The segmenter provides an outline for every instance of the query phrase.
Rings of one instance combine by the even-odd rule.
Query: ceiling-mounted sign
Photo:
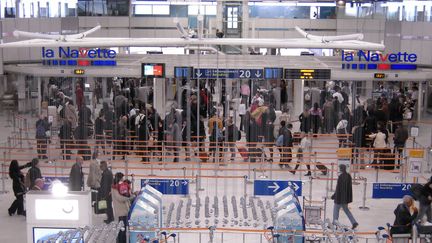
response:
[[[264,78],[267,79],[282,79],[283,77],[283,68],[264,68]]]
[[[377,79],[382,79],[386,78],[386,74],[384,73],[374,73],[374,78]]]
[[[77,75],[84,75],[85,74],[85,70],[83,69],[74,69],[74,74]]]
[[[193,67],[174,67],[174,77],[177,78],[191,78],[193,75]]]
[[[115,59],[117,54],[116,51],[109,49],[103,49],[97,48],[93,49],[85,48],[76,48],[66,47],[50,48],[42,47],[41,51],[41,55],[43,60],[43,65],[54,66],[116,66],[117,64]]]
[[[331,78],[331,70],[329,69],[285,69],[285,73],[284,75],[285,79],[301,79],[305,80],[314,79],[325,79],[327,80]]]
[[[163,63],[142,63],[142,67],[141,65],[142,71],[142,77],[157,78],[164,78],[165,76],[165,64]]]
[[[342,63],[342,69],[365,70],[417,70],[417,65],[415,64],[417,60],[417,55],[414,53],[401,52],[393,53],[387,53],[387,54],[368,51],[366,52],[361,50],[357,52],[348,52],[342,51],[341,59]]]
[[[207,68],[203,69],[194,69],[194,78],[212,78],[210,79],[225,78],[232,79],[243,78],[247,79],[252,78],[263,78],[263,70],[261,69],[218,69]]]

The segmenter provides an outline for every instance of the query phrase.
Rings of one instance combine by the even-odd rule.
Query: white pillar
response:
[[[304,101],[304,80],[294,80],[293,85],[294,89],[293,96],[294,94],[293,101],[293,110],[291,113],[292,116],[296,117],[301,114],[302,111],[303,113]]]
[[[224,9],[224,5],[222,0],[218,0],[217,3],[217,7],[216,24],[216,28],[220,30],[223,30],[223,19]]]
[[[26,107],[26,101],[25,76],[21,74],[17,74],[16,76],[17,80],[17,84],[18,102],[18,112],[26,112],[27,108]]]
[[[242,30],[241,37],[244,38],[249,38],[249,11],[248,0],[243,0],[242,7]],[[243,54],[247,54],[248,52],[248,48],[247,46],[243,46],[242,49]]]
[[[42,91],[41,88],[42,79],[39,75],[39,77],[37,77],[37,94],[38,92],[37,102],[38,116],[42,113],[42,109],[41,107],[42,103],[41,103],[42,101],[42,97],[44,95],[40,92]]]
[[[154,79],[153,90],[153,100],[154,108],[158,111],[159,111],[161,118],[164,119],[166,106],[166,96],[165,92],[166,86],[166,82],[165,78],[156,78]]]
[[[421,81],[419,82],[418,91],[418,100],[416,105],[417,107],[417,121],[420,121],[424,105],[423,98],[424,97],[423,92],[423,82]]]

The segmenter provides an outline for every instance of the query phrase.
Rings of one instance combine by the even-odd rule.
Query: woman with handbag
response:
[[[16,211],[18,215],[22,215],[24,216],[27,214],[24,210],[24,195],[26,191],[26,190],[24,182],[24,174],[20,170],[29,167],[31,167],[31,162],[28,163],[20,167],[17,160],[12,160],[9,169],[9,175],[10,177],[13,181],[13,191],[16,198],[8,210],[9,217],[10,216],[12,216]]]
[[[114,180],[111,192],[112,196],[115,218],[118,218],[119,221],[122,221],[126,229],[128,224],[127,221],[130,205],[132,198],[124,196],[120,193],[119,188],[122,183],[123,183],[124,179],[124,174],[120,172],[117,172],[114,177]],[[126,230],[119,232],[117,240],[118,243],[126,243]]]

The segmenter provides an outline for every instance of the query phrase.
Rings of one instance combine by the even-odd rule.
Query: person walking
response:
[[[82,191],[84,188],[84,178],[82,170],[83,159],[81,156],[77,156],[79,157],[76,157],[76,162],[72,167],[69,176],[69,191]]]
[[[22,215],[25,216],[26,214],[24,210],[24,195],[26,191],[25,185],[24,182],[24,174],[20,171],[23,169],[29,167],[31,167],[31,162],[28,163],[22,166],[19,165],[17,160],[12,160],[10,165],[9,168],[9,175],[13,182],[12,187],[13,187],[13,191],[16,198],[11,205],[8,210],[9,217],[15,214],[16,211],[18,215]]]
[[[112,204],[113,200],[112,199],[112,191],[113,179],[113,175],[110,169],[109,169],[106,161],[101,161],[100,165],[100,169],[102,172],[99,191],[98,192],[98,201],[102,200],[106,200],[107,206],[106,212],[107,216],[107,221],[106,219],[105,223],[109,223],[113,221],[114,221],[113,209]]]
[[[425,215],[427,217],[427,221],[430,222],[432,221],[431,202],[432,204],[432,178],[431,176],[429,180],[421,189],[421,193],[418,198],[419,204],[419,212],[417,216],[415,221],[418,222],[422,220]]]
[[[336,223],[339,219],[339,212],[341,208],[342,208],[349,219],[352,225],[352,229],[356,229],[359,225],[350,211],[347,205],[353,201],[352,182],[352,177],[347,171],[346,165],[342,164],[339,167],[341,173],[338,178],[335,192],[330,199],[334,200],[333,223]]]
[[[310,166],[311,158],[310,160],[311,154],[311,141],[309,133],[308,134],[302,133],[301,136],[301,140],[300,145],[298,149],[298,153],[297,158],[298,156],[298,162],[294,169],[290,171],[294,176],[296,172],[300,165],[301,162],[302,164],[305,160],[304,157],[307,157],[306,161],[306,165],[308,172],[304,175],[307,176],[311,176],[311,171]]]

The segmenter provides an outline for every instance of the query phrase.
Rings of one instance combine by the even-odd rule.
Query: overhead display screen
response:
[[[164,78],[165,76],[165,64],[161,63],[151,64],[147,63],[143,63],[142,66],[142,77],[159,78]]]
[[[283,77],[283,68],[264,68],[264,78],[267,79],[282,79]]]
[[[374,78],[377,79],[382,79],[386,78],[386,74],[384,73],[374,73]]]
[[[285,69],[285,79],[330,79],[331,75],[331,70],[329,69]]]
[[[177,78],[191,78],[193,75],[193,68],[191,67],[174,67],[174,77]]]

